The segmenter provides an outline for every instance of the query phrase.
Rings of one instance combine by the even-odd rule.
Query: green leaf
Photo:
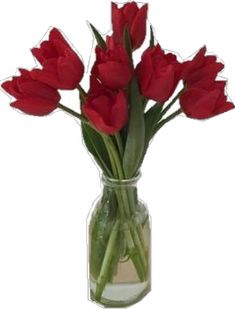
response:
[[[79,85],[78,87],[79,93],[79,97],[81,105],[81,106],[85,103],[87,94],[83,88]]]
[[[160,120],[161,116],[161,113],[163,106],[162,104],[156,103],[145,113],[145,148],[147,148],[150,141],[152,137],[156,123]]]
[[[149,42],[150,46],[150,47],[154,47],[155,43],[155,41],[153,29],[151,25],[150,26],[150,44]]]
[[[90,23],[90,26],[97,42],[98,46],[102,48],[102,49],[106,49],[106,43],[103,38],[94,26]]]
[[[87,124],[83,123],[81,125],[82,129],[82,133],[84,141],[84,142],[88,150],[93,156],[96,161],[104,173],[109,176],[112,177],[110,162],[108,154],[102,138],[98,132],[97,132],[91,127]]]
[[[124,33],[123,40],[125,48],[131,60],[132,60],[132,44],[129,31],[128,27],[126,26],[124,30]]]
[[[123,147],[125,148],[127,136],[127,127],[125,126],[120,132],[121,137],[123,142]]]
[[[156,125],[161,119],[161,113],[163,106],[163,105],[157,103],[151,107],[145,114],[144,116],[145,124],[145,136],[144,149],[140,163],[141,165],[143,161],[149,145],[150,141],[155,133],[156,133],[155,129]]]
[[[145,133],[144,108],[140,95],[138,85],[136,78],[135,77],[132,81],[130,88],[130,116],[127,135],[127,139],[124,153],[123,164],[124,173],[126,178],[134,177],[137,171],[138,171],[143,152],[144,151]]]

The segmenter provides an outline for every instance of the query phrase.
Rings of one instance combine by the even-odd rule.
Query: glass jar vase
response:
[[[145,203],[138,198],[137,191],[137,185],[140,175],[131,179],[120,180],[102,177],[103,189],[101,197],[96,202],[89,217],[89,277],[90,299],[106,307],[125,307],[133,304],[141,300],[150,290],[151,283],[150,270],[150,238],[151,240],[150,218]]]

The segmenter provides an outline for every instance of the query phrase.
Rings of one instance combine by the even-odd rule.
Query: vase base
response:
[[[121,284],[107,284],[101,299],[97,300],[94,293],[96,285],[92,280],[90,283],[90,296],[91,300],[101,305],[106,308],[123,308],[128,307],[135,304],[141,300],[149,293],[150,289],[150,282],[133,283],[129,284],[125,283]]]

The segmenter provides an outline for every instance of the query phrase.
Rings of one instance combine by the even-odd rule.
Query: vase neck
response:
[[[102,178],[101,178],[103,186],[106,187],[117,189],[120,188],[136,188],[138,180],[140,179],[141,175],[141,173],[138,173],[135,177],[126,179],[116,179],[108,177],[104,175],[102,175]]]
[[[120,214],[122,218],[126,216],[123,220],[130,217],[137,211],[138,205],[138,200],[137,183],[140,178],[141,174],[139,172],[135,177],[128,179],[114,179],[107,177],[103,175],[102,178],[103,189],[102,200],[109,200],[109,203],[117,203],[118,208],[121,214]]]

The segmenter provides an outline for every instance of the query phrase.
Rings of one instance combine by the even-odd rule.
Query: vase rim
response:
[[[140,178],[142,174],[140,173],[142,172],[138,172],[135,177],[130,178],[126,178],[122,179],[112,178],[107,176],[103,174],[102,175],[101,179],[104,185],[109,186],[130,186],[135,185]]]

